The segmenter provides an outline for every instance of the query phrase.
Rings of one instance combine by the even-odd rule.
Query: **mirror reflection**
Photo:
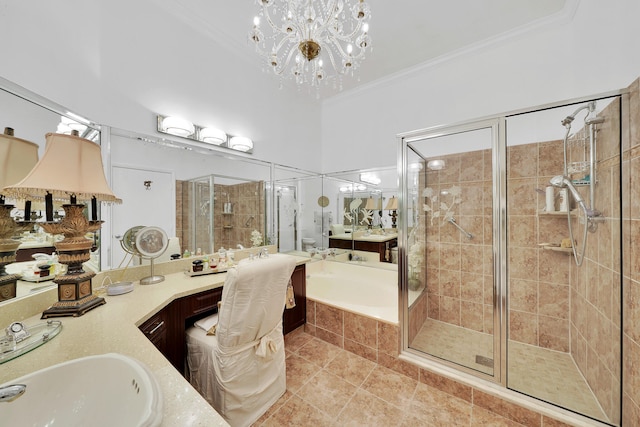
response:
[[[274,175],[268,200],[272,202],[268,210],[271,216],[268,233],[272,242],[277,245],[279,252],[288,253],[298,252],[302,255],[308,256],[308,250],[318,245],[321,246],[323,232],[322,223],[316,224],[315,217],[322,217],[321,208],[317,203],[318,198],[322,196],[323,179],[321,175],[313,172],[277,165],[274,169]]]
[[[182,243],[183,250],[198,253],[211,253],[221,248],[241,249],[270,243],[264,234],[266,217],[265,181],[247,181],[239,179],[209,175],[210,176],[183,181],[177,180],[176,203],[179,208],[176,217],[177,236]]]
[[[112,189],[124,200],[121,205],[111,207],[111,219],[103,228],[110,228],[111,236],[109,244],[110,268],[120,267],[127,256],[119,244],[126,230],[139,225],[161,227],[172,242],[167,252],[156,260],[160,262],[197,254],[211,254],[223,248],[229,250],[268,244],[270,240],[266,232],[267,211],[266,196],[266,183],[271,181],[270,164],[264,162],[225,155],[203,148],[181,146],[168,140],[112,129],[111,135]],[[134,258],[134,265],[142,261]],[[131,165],[131,159],[136,159],[135,165]]]
[[[61,107],[48,102],[40,97],[2,79],[0,83],[0,128],[4,129],[0,149],[0,165],[4,165],[0,174],[0,187],[15,184],[30,171],[44,151],[45,135],[53,132],[70,134],[74,129],[81,137],[100,143],[100,132],[98,126],[79,116],[74,115]],[[40,225],[46,220],[44,203],[27,200],[4,199],[0,201],[4,207],[2,211],[9,214],[2,221],[4,225],[22,223],[20,228],[2,229],[2,262],[4,269],[0,281],[0,301],[10,300],[14,298],[28,295],[51,286],[57,270],[62,269],[62,265],[58,264],[54,246],[59,237],[46,233]],[[86,268],[98,271],[100,263],[97,243]],[[60,203],[55,203],[49,221],[59,220],[64,214]],[[20,142],[22,146],[31,147],[28,156],[24,153],[13,156],[15,142]],[[25,168],[19,177],[14,173],[17,165]],[[27,162],[27,157],[31,158],[33,153],[33,161]],[[99,243],[99,234],[93,237]],[[13,242],[19,243],[16,249]]]
[[[354,171],[325,175],[186,145],[171,139],[142,135],[111,127],[108,132],[110,151],[107,166],[112,189],[124,202],[120,205],[107,206],[103,211],[102,237],[95,235],[96,247],[88,268],[105,270],[148,262],[137,257],[127,258],[121,244],[124,233],[137,226],[158,226],[166,232],[170,241],[169,249],[155,262],[164,262],[178,256],[213,253],[222,248],[229,250],[272,244],[280,251],[344,262],[353,261],[366,266],[395,267],[397,238],[390,201],[397,196],[396,167]],[[13,125],[16,136],[38,144],[38,151],[42,155],[46,132],[64,132],[64,126],[78,127],[79,122],[68,115],[65,109],[6,81],[1,81],[8,90],[0,90],[0,100],[7,122],[0,125]],[[48,235],[35,225],[28,233],[22,233],[17,262],[8,266],[7,271],[24,275],[16,296],[27,296],[36,290],[52,287],[57,267],[54,253],[56,236]],[[97,126],[89,124],[81,129],[82,136],[99,142],[100,134]],[[30,210],[32,222],[45,221],[44,207],[33,202]],[[17,204],[10,214],[18,220],[25,218],[24,203],[11,200]],[[54,220],[65,214],[60,206],[55,204]],[[40,275],[40,265],[49,265],[49,276]]]
[[[327,176],[325,188],[327,192],[335,202],[332,212],[335,220],[329,227],[327,234],[327,244],[329,248],[348,249],[357,253],[351,255],[351,260],[376,262],[397,263],[397,235],[396,224],[394,216],[397,212],[397,171],[394,167],[344,172]],[[367,253],[362,255],[357,252]]]

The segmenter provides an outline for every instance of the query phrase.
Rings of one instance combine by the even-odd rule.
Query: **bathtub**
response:
[[[382,269],[351,263],[328,261],[318,261],[307,264],[307,272],[306,295],[308,299],[348,311],[396,325],[398,324],[398,301],[397,270],[391,269]]]

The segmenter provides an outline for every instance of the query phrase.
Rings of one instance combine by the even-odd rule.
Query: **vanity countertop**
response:
[[[104,296],[107,305],[100,306],[77,318],[69,317],[56,318],[63,323],[62,332],[48,343],[29,353],[0,365],[0,384],[44,368],[69,360],[96,354],[119,353],[135,358],[148,366],[160,384],[164,402],[162,427],[203,426],[228,426],[226,422],[200,395],[141,332],[138,327],[155,313],[177,298],[223,286],[227,273],[190,277],[181,272],[165,275],[165,281],[152,285],[141,285],[135,281],[133,292],[117,296]],[[38,314],[22,321],[27,327],[44,322]],[[299,264],[307,262],[308,258],[297,257]]]
[[[49,241],[45,240],[41,241],[33,240],[29,240],[27,241],[23,241],[20,245],[18,249],[46,248],[54,246],[54,242]]]
[[[330,239],[351,240],[363,241],[368,242],[384,242],[392,240],[397,238],[397,233],[391,234],[379,234],[361,235],[349,233],[340,234],[329,236]]]

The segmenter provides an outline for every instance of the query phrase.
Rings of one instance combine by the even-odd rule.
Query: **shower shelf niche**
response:
[[[563,217],[567,216],[567,212],[565,211],[555,211],[551,212],[545,211],[538,211],[538,216],[550,216],[554,217],[559,216]],[[576,215],[576,210],[571,210],[570,213],[572,217]]]
[[[566,253],[564,254],[570,255],[573,253],[573,249],[569,247],[570,248],[565,248],[557,246],[547,245],[545,245],[541,247],[545,250],[549,250],[557,252]]]
[[[223,212],[222,214],[224,218],[224,223],[222,228],[227,230],[233,228],[233,225],[231,224],[233,212]]]

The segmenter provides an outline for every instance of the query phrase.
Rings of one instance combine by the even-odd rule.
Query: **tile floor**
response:
[[[520,426],[520,424],[403,375],[307,334],[301,328],[285,336],[287,372],[287,391],[254,426],[459,426]]]
[[[513,341],[509,341],[508,387],[513,389],[603,421],[609,421],[570,354],[542,348]],[[412,348],[419,349],[424,352],[488,374],[492,373],[493,369],[476,363],[475,354],[493,359],[492,336],[428,318],[411,344]]]

